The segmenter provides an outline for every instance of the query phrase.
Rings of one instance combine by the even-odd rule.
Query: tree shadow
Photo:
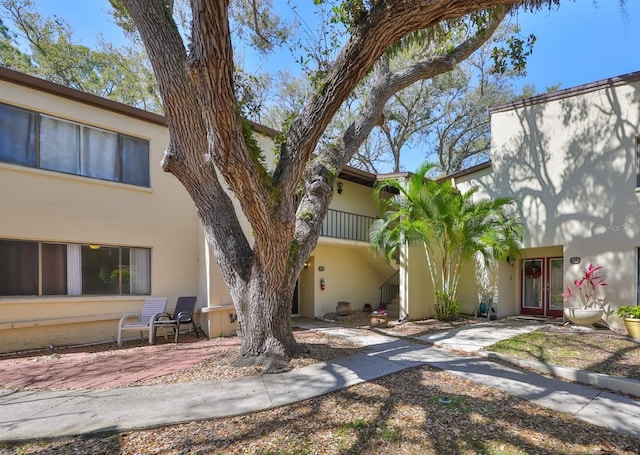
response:
[[[525,101],[514,104],[515,108],[494,111],[492,115],[492,174],[470,182],[483,189],[489,197],[512,196],[519,201],[526,228],[526,248],[563,246],[565,257],[582,257],[582,266],[570,266],[565,269],[565,283],[577,279],[581,267],[590,262],[605,264],[609,286],[607,302],[623,305],[636,303],[637,248],[640,237],[640,212],[636,192],[638,173],[636,151],[636,139],[640,125],[640,94],[637,82],[625,84],[613,79],[598,90],[558,97],[548,97],[546,102]]]
[[[558,453],[579,454],[596,452],[626,454],[636,453],[639,440],[576,419],[568,415],[551,411],[427,366],[423,366],[289,406],[250,415],[175,426],[146,432],[126,433],[121,437],[121,450],[145,454],[146,443],[155,451],[177,453],[234,453],[283,454],[328,453],[332,454],[393,453],[445,454],[464,453]],[[92,442],[85,438],[67,446],[68,451]],[[170,443],[159,431],[170,433],[175,436]]]
[[[487,351],[498,352],[524,359],[534,360],[547,364],[584,370],[607,375],[636,380],[640,380],[640,344],[629,339],[625,336],[608,330],[588,331],[572,331],[568,333],[566,328],[558,328],[553,330],[539,331],[500,342],[496,345],[487,347]]]

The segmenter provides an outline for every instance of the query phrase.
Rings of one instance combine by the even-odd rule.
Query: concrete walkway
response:
[[[400,339],[373,332],[368,334],[339,327],[315,328],[368,345],[367,352],[277,375],[269,375],[238,379],[195,383],[134,387],[103,390],[82,390],[51,392],[42,391],[22,392],[0,389],[0,441],[20,441],[112,431],[122,431],[244,414],[290,404],[321,395],[415,366],[427,364],[557,411],[568,413],[588,422],[640,438],[640,401],[584,385],[562,381],[476,355],[480,349],[499,340],[538,329],[541,324],[510,321],[494,321],[421,337],[414,340]],[[623,390],[640,390],[640,381],[624,381]]]

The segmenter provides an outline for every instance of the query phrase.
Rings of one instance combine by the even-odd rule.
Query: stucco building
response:
[[[168,131],[163,117],[5,69],[0,67],[0,352],[4,352],[53,346],[115,340],[120,315],[141,310],[145,296],[167,296],[169,309],[181,295],[197,295],[201,327],[212,337],[236,332],[230,295],[204,237],[192,200],[176,178],[162,171],[160,162],[168,143]],[[300,277],[293,304],[293,313],[316,318],[335,310],[337,301],[351,301],[355,310],[366,303],[377,305],[381,286],[396,270],[369,252],[368,228],[378,213],[370,193],[377,176],[348,167],[339,175],[337,190],[323,227],[323,234]],[[275,131],[254,124],[256,138],[264,151],[272,151]],[[249,223],[241,218],[246,234],[250,235]]]
[[[457,177],[455,182],[463,189],[473,185],[481,188],[480,197],[514,196],[519,202],[526,227],[524,258],[500,265],[499,298],[501,315],[522,313],[549,316],[562,316],[563,300],[562,293],[581,276],[583,269],[590,264],[602,266],[608,284],[604,298],[610,310],[623,305],[637,305],[639,292],[640,200],[640,71],[495,107],[491,111],[491,163]],[[614,316],[607,319],[612,326],[621,326],[620,319]]]
[[[159,164],[169,141],[163,117],[5,69],[0,67],[0,352],[115,340],[119,316],[141,309],[145,296],[167,296],[170,309],[178,296],[197,295],[200,325],[212,337],[236,332],[232,300],[205,240],[194,205],[178,180],[162,171]],[[526,228],[524,256],[499,263],[496,296],[499,316],[522,314],[561,316],[563,292],[590,262],[604,267],[608,283],[605,301],[613,307],[638,303],[640,259],[640,173],[640,72],[492,108],[492,161],[448,177],[462,190],[478,185],[477,197],[513,196],[519,201]],[[357,311],[367,302],[374,307],[397,296],[399,317],[417,319],[433,316],[433,292],[423,248],[408,245],[391,264],[373,254],[368,241],[369,227],[379,214],[371,195],[374,183],[382,177],[405,178],[406,174],[379,176],[348,167],[340,174],[320,239],[300,275],[292,306],[292,314],[318,318],[335,311],[337,302],[348,300]],[[472,263],[465,268],[458,296],[464,313],[471,314],[479,301]],[[256,138],[264,151],[272,151],[275,131],[254,124]],[[245,219],[240,219],[248,236],[251,230]],[[609,323],[619,327],[620,319],[611,316]]]

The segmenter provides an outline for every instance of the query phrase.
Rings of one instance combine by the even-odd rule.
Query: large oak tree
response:
[[[279,147],[278,161],[273,172],[265,168],[247,122],[242,118],[234,86],[234,62],[229,20],[230,0],[190,0],[192,21],[188,48],[182,40],[168,0],[122,0],[141,36],[155,72],[170,133],[170,141],[162,162],[163,169],[178,178],[194,200],[207,240],[215,255],[237,310],[243,337],[239,364],[264,364],[269,372],[286,370],[297,348],[290,326],[291,304],[295,283],[305,261],[315,247],[333,191],[334,180],[376,123],[385,103],[393,94],[414,82],[448,71],[481,45],[514,3],[510,0],[345,0],[338,10],[350,33],[338,56],[314,81],[315,91],[300,114],[289,123]],[[438,57],[419,58],[401,70],[392,72],[379,57],[413,32],[432,29],[440,23],[484,10],[487,21],[474,36],[456,46],[442,46],[442,52]],[[318,142],[337,111],[363,78],[373,71],[378,74],[370,95],[339,141],[330,147],[317,147]],[[225,187],[235,195],[252,227],[253,245],[244,233]],[[558,0],[528,0],[516,3],[521,7],[535,8],[556,3]]]

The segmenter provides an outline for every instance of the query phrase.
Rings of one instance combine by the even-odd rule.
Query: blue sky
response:
[[[640,3],[636,0],[626,0],[626,16],[621,12],[618,0],[599,0],[597,7],[589,0],[576,0],[576,3],[563,1],[558,10],[544,11],[534,14],[520,14],[518,19],[524,34],[534,33],[537,38],[533,54],[528,60],[525,82],[534,84],[538,90],[543,90],[548,86],[561,83],[562,89],[640,70],[640,53],[637,48],[640,41]]]
[[[520,83],[534,84],[539,91],[543,91],[546,87],[560,83],[565,88],[640,70],[640,53],[637,48],[640,41],[640,0],[626,0],[626,16],[621,12],[618,0],[598,0],[596,7],[591,0],[563,1],[559,9],[546,10],[533,14],[519,13],[515,19],[521,26],[524,34],[534,33],[537,37],[533,55],[528,60],[527,75]],[[64,19],[72,25],[76,34],[88,44],[94,43],[99,33],[106,39],[117,42],[122,39],[122,34],[107,14],[108,0],[35,0],[36,5],[42,14],[55,14]],[[276,4],[285,0],[274,0]]]
[[[640,70],[640,0],[626,0],[626,15],[621,11],[619,0],[597,0],[595,6],[593,0],[561,0],[561,7],[534,13],[520,13],[510,20],[520,24],[523,35],[535,34],[537,38],[533,53],[527,62],[527,76],[515,82],[516,89],[525,84],[533,84],[538,92],[544,92],[546,88],[560,84],[561,88],[567,88]],[[112,23],[107,11],[109,7],[108,0],[34,0],[42,15],[56,15],[64,19],[73,26],[76,38],[88,45],[94,44],[98,35],[117,44],[123,40],[122,32]],[[247,51],[244,64],[250,69],[252,64],[260,66],[262,71],[286,61],[286,52],[280,52],[275,59],[277,63],[252,62]],[[405,153],[404,165],[406,169],[414,169],[421,160],[419,153]],[[285,0],[274,0],[274,4],[282,7]]]

